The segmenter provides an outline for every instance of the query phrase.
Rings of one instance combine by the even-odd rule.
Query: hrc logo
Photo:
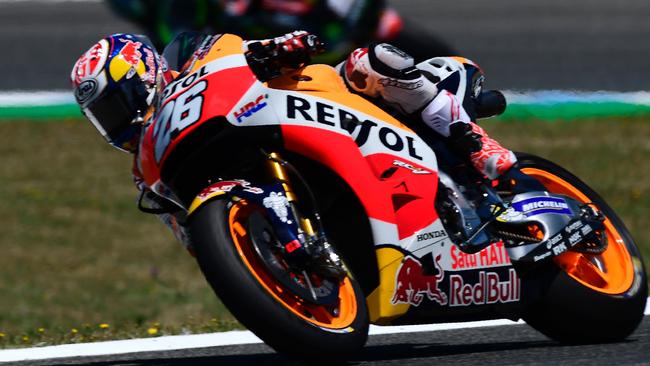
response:
[[[234,112],[234,116],[237,120],[238,123],[242,123],[243,119],[247,118],[251,116],[255,113],[267,106],[265,100],[269,96],[265,95],[261,95],[253,102],[249,102],[237,112]]]

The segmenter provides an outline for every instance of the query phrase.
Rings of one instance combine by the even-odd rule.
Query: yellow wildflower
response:
[[[77,334],[78,332],[79,331],[75,328],[72,328],[71,331],[72,334]]]
[[[5,333],[0,332],[0,338],[4,338],[6,336]]]
[[[45,329],[41,327],[37,329],[38,333],[44,333],[45,331]]]
[[[100,325],[99,323],[99,328],[102,329],[108,329],[110,327],[109,324],[105,323],[101,323]]]
[[[155,327],[149,327],[147,331],[149,335],[153,335],[152,336],[157,334],[158,333],[158,329]]]
[[[29,336],[25,335],[22,337],[23,342],[29,342]]]

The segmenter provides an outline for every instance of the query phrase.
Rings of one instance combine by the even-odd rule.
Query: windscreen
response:
[[[193,54],[209,36],[204,33],[203,32],[191,32],[184,32],[177,35],[165,48],[163,52],[163,56],[171,69],[182,73],[184,67],[186,63],[191,57]]]

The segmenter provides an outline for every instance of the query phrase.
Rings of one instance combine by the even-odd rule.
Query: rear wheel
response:
[[[584,203],[593,203],[605,217],[605,234],[608,245],[604,252],[597,254],[579,253],[572,250],[555,257],[553,262],[539,274],[546,282],[542,285],[546,289],[541,299],[530,306],[525,317],[526,322],[551,338],[568,343],[600,342],[621,340],[633,332],[642,319],[647,297],[647,280],[639,252],[629,232],[620,219],[598,194],[572,174],[554,163],[538,157],[526,154],[519,154],[518,159],[522,172],[537,179],[551,192],[567,195]]]
[[[357,351],[365,344],[369,325],[364,297],[357,282],[350,275],[341,281],[321,276],[307,270],[295,270],[285,262],[277,249],[272,227],[264,215],[262,209],[244,201],[232,201],[223,199],[209,202],[193,214],[191,221],[191,233],[200,268],[217,295],[239,321],[277,351],[306,360],[342,359]]]

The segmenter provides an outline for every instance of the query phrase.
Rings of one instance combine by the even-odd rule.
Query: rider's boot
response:
[[[467,156],[476,170],[489,179],[495,181],[499,187],[515,194],[532,191],[545,191],[546,189],[538,180],[523,173],[518,165],[516,156],[512,151],[505,148],[497,141],[489,137],[485,130],[473,122],[452,124],[450,128],[450,137],[455,148],[461,156]]]
[[[476,151],[470,152],[469,156],[473,166],[488,178],[492,180],[499,178],[507,171],[511,169],[516,164],[517,160],[515,154],[510,150],[505,148],[497,141],[489,137],[483,128],[471,121],[470,124],[472,133],[480,136],[481,147]]]

